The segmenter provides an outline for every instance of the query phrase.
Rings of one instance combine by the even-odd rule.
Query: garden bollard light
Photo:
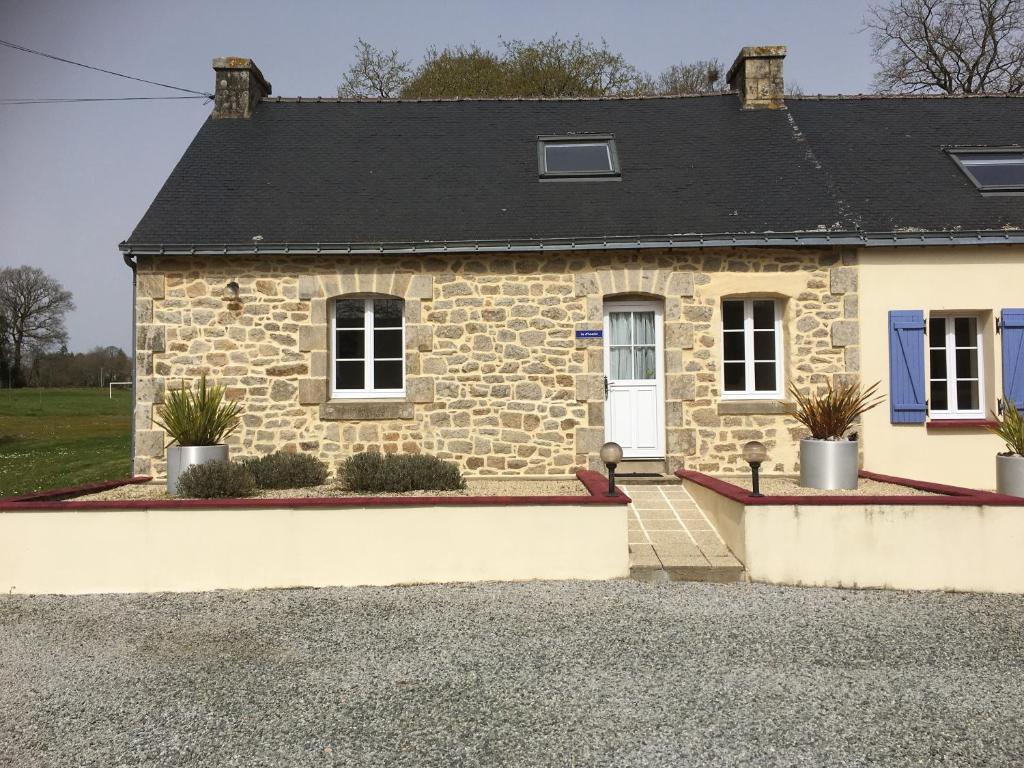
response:
[[[615,470],[618,463],[620,463],[623,457],[623,452],[621,446],[614,442],[607,442],[600,448],[600,455],[601,461],[607,466],[609,483],[607,496],[616,496],[615,483]]]
[[[761,464],[767,458],[766,448],[763,443],[756,441],[752,441],[745,444],[742,449],[742,455],[744,460],[750,465],[752,474],[752,491],[750,495],[753,497],[762,497],[759,486],[759,472]]]

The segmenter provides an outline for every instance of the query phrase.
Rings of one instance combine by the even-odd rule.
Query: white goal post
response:
[[[110,381],[109,384],[109,398],[112,399],[113,386],[124,386],[131,387],[132,383],[131,381],[120,382],[116,381]]]

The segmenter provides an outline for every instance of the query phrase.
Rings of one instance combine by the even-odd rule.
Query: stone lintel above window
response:
[[[331,400],[320,405],[320,418],[324,421],[343,421],[390,420],[395,419],[402,420],[414,418],[414,405],[410,402],[390,400],[367,400],[363,401],[351,400]]]

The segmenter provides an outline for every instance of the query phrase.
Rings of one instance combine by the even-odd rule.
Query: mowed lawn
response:
[[[126,389],[115,390],[111,399],[106,388],[71,388],[67,389],[0,389],[0,496],[4,496],[124,477],[130,475],[130,432],[131,392]]]

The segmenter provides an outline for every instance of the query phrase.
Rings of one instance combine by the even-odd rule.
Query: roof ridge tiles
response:
[[[997,99],[1005,99],[1024,98],[1024,93],[999,92],[998,93],[957,94],[818,94],[786,95],[786,100],[803,101],[880,100],[963,100],[992,98]]]
[[[726,96],[736,96],[734,91],[712,93],[663,95],[633,95],[581,97],[464,97],[432,98],[382,98],[378,97],[360,98],[327,97],[319,96],[298,96],[294,97],[274,96],[262,97],[259,101],[267,103],[446,103],[473,102],[586,102],[590,101],[603,102],[708,98]]]
[[[602,102],[672,100],[709,98],[737,95],[732,91],[694,94],[646,95],[591,96],[569,97],[453,97],[421,98],[383,98],[379,97],[353,98],[315,96],[274,96],[262,97],[260,101],[266,103],[296,103],[379,104],[489,102]],[[996,93],[956,94],[811,94],[785,95],[785,101],[842,101],[875,100],[884,101],[1002,99],[1024,99],[1024,93],[1000,92]]]

